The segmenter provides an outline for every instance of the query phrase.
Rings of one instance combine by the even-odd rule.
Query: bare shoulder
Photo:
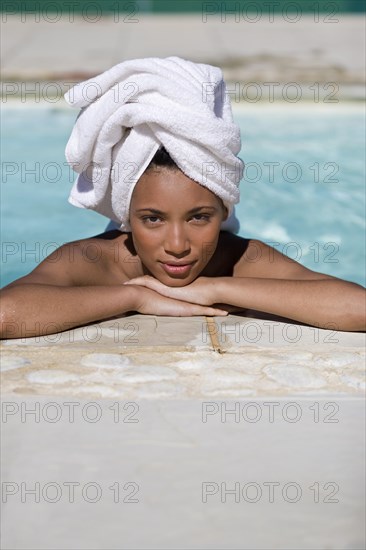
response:
[[[111,285],[120,283],[129,278],[124,268],[129,252],[126,246],[128,235],[116,230],[107,232],[94,237],[73,241],[65,244],[57,249],[37,266],[32,272],[10,284],[7,288],[17,285],[30,283],[63,286]]]
[[[281,253],[272,247],[259,240],[253,239],[242,239],[247,242],[243,252],[235,265],[233,271],[233,277],[240,277],[269,278],[305,280],[335,279],[335,277],[310,270],[301,264]]]

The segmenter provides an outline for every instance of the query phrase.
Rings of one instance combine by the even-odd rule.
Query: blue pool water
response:
[[[245,176],[241,184],[241,202],[236,212],[241,222],[241,235],[262,240],[311,269],[339,277],[365,285],[365,228],[364,224],[365,204],[365,116],[363,107],[352,105],[348,108],[335,105],[328,108],[256,105],[252,108],[234,107],[234,115],[242,130],[243,147],[241,155],[246,164]],[[66,201],[75,176],[65,162],[64,151],[76,114],[72,109],[41,106],[4,105],[2,116],[2,171],[1,194],[2,262],[1,286],[27,273],[58,246],[65,242],[94,235],[103,231],[108,220],[93,212],[73,207]]]

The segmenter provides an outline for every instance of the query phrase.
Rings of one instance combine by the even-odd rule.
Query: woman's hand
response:
[[[133,279],[125,285],[130,284],[138,288],[136,310],[140,313],[153,315],[168,316],[222,316],[227,315],[227,311],[194,303],[189,303],[189,301],[176,299],[165,296],[158,292],[141,283],[134,282],[140,281],[146,277],[141,278]],[[141,286],[146,286],[146,288],[141,288]]]
[[[217,278],[203,277],[197,278],[194,282],[182,287],[171,287],[164,284],[149,275],[144,276],[132,279],[124,284],[127,285],[138,285],[154,291],[165,297],[185,302],[207,306],[220,302],[218,291],[219,282]]]

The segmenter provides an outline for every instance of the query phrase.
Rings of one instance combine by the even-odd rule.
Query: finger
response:
[[[208,312],[204,315],[209,316],[227,316],[228,314],[228,312],[227,311],[211,308],[209,308],[209,312]]]
[[[131,279],[123,283],[125,285],[135,285],[146,286],[146,282],[145,277],[138,277]]]
[[[176,316],[227,316],[228,312],[224,310],[220,309],[216,307],[212,307],[204,306],[192,303],[189,303],[174,299],[168,299],[169,301],[165,303],[170,306],[170,310],[169,315]]]
[[[193,307],[191,310],[191,315],[207,316],[227,316],[228,312],[226,311],[214,308],[204,308],[200,306],[196,306],[198,307]]]

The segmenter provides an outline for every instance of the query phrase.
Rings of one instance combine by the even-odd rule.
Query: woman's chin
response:
[[[160,276],[155,278],[159,279],[158,280],[167,286],[172,287],[181,287],[186,286],[191,283],[195,280],[195,277],[189,277],[181,278],[165,276],[165,277]]]
[[[175,266],[164,266],[160,264],[158,269],[153,269],[149,270],[149,274],[167,286],[174,287],[181,287],[186,286],[194,281],[199,275],[200,270],[196,266],[192,266],[189,268],[185,268],[181,269]]]
[[[151,274],[152,276],[165,285],[171,287],[181,287],[186,286],[193,282],[199,275],[191,273],[185,276],[178,276],[176,275],[172,276],[166,273],[156,272]]]

